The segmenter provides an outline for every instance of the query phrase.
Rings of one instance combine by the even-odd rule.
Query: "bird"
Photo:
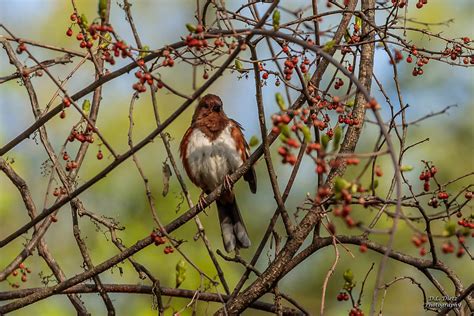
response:
[[[192,118],[191,125],[184,134],[180,144],[180,155],[185,171],[192,182],[202,190],[198,204],[198,208],[204,201],[204,193],[209,194],[220,185],[224,183],[224,191],[216,200],[217,207],[224,247],[228,253],[241,248],[250,248],[251,242],[246,227],[236,201],[229,176],[243,164],[250,156],[249,147],[244,137],[242,126],[236,121],[227,117],[223,109],[223,102],[219,96],[212,94],[207,94],[199,101]],[[248,182],[251,192],[256,194],[256,175],[253,165],[244,175],[244,179]]]

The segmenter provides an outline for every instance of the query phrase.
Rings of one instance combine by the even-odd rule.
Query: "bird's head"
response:
[[[221,99],[216,95],[210,94],[206,94],[200,101],[198,105],[195,110],[193,117],[193,121],[199,121],[208,120],[208,121],[223,120],[221,119],[228,120],[223,110],[223,104]]]

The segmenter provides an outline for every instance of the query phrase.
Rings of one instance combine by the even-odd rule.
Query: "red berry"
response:
[[[379,168],[381,167],[377,165],[375,168],[375,172],[376,176],[380,177],[383,176],[383,172],[381,168]]]
[[[364,243],[360,245],[359,250],[361,253],[365,253],[367,250],[368,249],[366,244]]]
[[[73,32],[71,28],[68,28],[67,32],[66,33],[67,36],[70,37],[73,35]]]
[[[426,191],[426,192],[430,190],[430,185],[429,181],[425,181],[424,184],[424,191]]]
[[[269,74],[266,72],[265,72],[262,74],[262,78],[266,80],[267,78],[268,80]]]
[[[101,150],[99,150],[96,157],[97,157],[98,160],[102,160],[103,158],[103,154]]]

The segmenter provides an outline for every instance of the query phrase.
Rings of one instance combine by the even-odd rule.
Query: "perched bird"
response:
[[[227,117],[223,110],[223,103],[219,97],[209,93],[201,99],[193,115],[191,125],[184,135],[180,145],[180,153],[185,170],[193,183],[202,189],[207,195],[223,182],[226,189],[216,201],[225,250],[230,253],[237,248],[248,248],[251,244],[248,234],[234,196],[228,177],[249,158],[249,148],[246,142],[239,123]],[[252,166],[244,176],[249,185],[252,192],[256,193],[256,176]],[[202,205],[203,193],[201,195],[198,205]]]

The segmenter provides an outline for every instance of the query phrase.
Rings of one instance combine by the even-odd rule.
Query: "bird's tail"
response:
[[[234,196],[231,192],[230,196],[222,198],[216,201],[220,223],[223,241],[226,252],[231,252],[237,248],[249,248],[251,244],[248,234]]]

